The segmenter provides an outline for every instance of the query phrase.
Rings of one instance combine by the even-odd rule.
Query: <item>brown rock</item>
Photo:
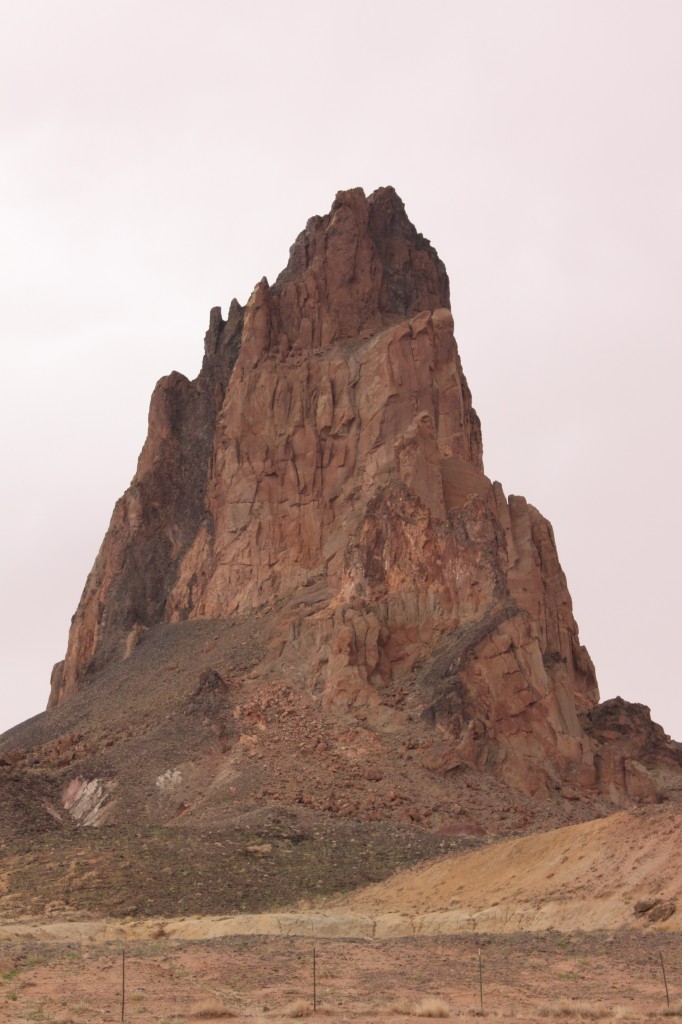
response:
[[[648,921],[652,923],[659,923],[667,920],[675,914],[677,908],[675,900],[659,901],[648,913]]]
[[[634,913],[639,916],[647,913],[653,909],[660,901],[655,899],[653,900],[641,900],[634,904]]]
[[[646,923],[660,923],[666,921],[675,914],[677,907],[675,899],[665,900],[661,899],[647,899],[639,901],[634,905],[634,912],[637,917],[646,917]]]

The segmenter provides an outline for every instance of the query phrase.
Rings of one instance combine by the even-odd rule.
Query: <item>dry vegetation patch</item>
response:
[[[596,1020],[608,1017],[613,1017],[613,1009],[564,997],[553,1003],[541,1005],[537,1011],[538,1016],[545,1018],[553,1017],[586,1020]]]
[[[219,1019],[232,1018],[236,1016],[235,1011],[227,1007],[223,1004],[214,1000],[207,999],[193,1005],[189,1012],[189,1016],[200,1019]]]
[[[449,1006],[443,999],[433,996],[427,996],[415,1003],[412,1010],[413,1016],[432,1018],[446,1018],[450,1016],[451,1012]]]
[[[126,1024],[189,1024],[194,1020],[237,1020],[252,1024],[315,1017],[340,1024],[372,1024],[383,1020],[403,1024],[421,1017],[448,1019],[479,1017],[479,948],[483,954],[484,1017],[514,1024],[538,1024],[543,1021],[606,1021],[641,1022],[669,1015],[679,1020],[682,988],[682,946],[679,935],[648,932],[577,934],[550,933],[507,936],[447,936],[389,940],[318,940],[317,1013],[312,1015],[312,941],[281,936],[244,936],[192,942],[164,937],[126,945]],[[21,941],[3,942],[0,981],[0,1024],[112,1024],[120,1019],[121,949],[117,943]],[[663,953],[672,1005],[667,1009],[659,953]]]
[[[288,1005],[282,1010],[282,1015],[288,1018],[293,1018],[295,1019],[309,1016],[312,1012],[312,1007],[308,999],[299,998]]]

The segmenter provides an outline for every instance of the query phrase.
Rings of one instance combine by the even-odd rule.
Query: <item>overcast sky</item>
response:
[[[678,642],[682,615],[679,464],[682,310],[682,4],[677,0],[421,0],[417,5],[375,0],[259,0],[0,0],[0,329],[2,366],[0,731],[45,707],[52,664],[64,656],[69,623],[117,498],[130,482],[144,437],[149,397],[156,379],[174,369],[197,375],[210,306],[245,300],[262,275],[274,280],[309,215],[326,212],[340,188],[395,185],[418,229],[432,241],[449,270],[458,346],[483,426],[486,469],[510,493],[523,494],[552,521],[581,632],[596,664],[601,694],[647,703],[668,733],[682,741]]]

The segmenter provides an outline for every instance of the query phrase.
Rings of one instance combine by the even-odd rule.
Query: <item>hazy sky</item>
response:
[[[395,185],[418,229],[431,239],[449,270],[458,344],[484,433],[486,470],[510,493],[523,494],[552,521],[582,634],[596,664],[602,694],[647,703],[667,731],[682,741],[678,643],[682,608],[679,463],[682,309],[682,4],[677,0],[422,0],[417,4],[363,0],[260,0],[0,0],[0,318],[2,370],[0,731],[45,707],[52,663],[64,656],[68,626],[114,506],[132,476],[145,433],[149,397],[156,379],[174,369],[197,375],[210,306],[245,300],[263,274],[273,280],[309,215],[327,212],[338,188]]]

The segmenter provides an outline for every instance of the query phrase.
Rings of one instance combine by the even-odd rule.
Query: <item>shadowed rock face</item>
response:
[[[464,764],[492,773],[528,793],[605,794],[616,803],[655,799],[657,788],[621,742],[611,762],[589,731],[599,696],[591,659],[581,644],[551,526],[524,498],[509,497],[483,473],[481,433],[454,339],[447,274],[433,247],[413,228],[394,189],[384,187],[367,198],[360,189],[339,193],[328,215],[312,218],[291,249],[289,264],[273,286],[261,280],[243,309],[233,301],[227,321],[212,309],[202,371],[193,383],[175,372],[159,382],[152,397],[147,439],[131,486],[118,503],[72,624],[66,658],[53,672],[50,705],[59,705],[84,688],[108,664],[129,654],[131,636],[158,623],[197,618],[221,619],[267,610],[274,639],[261,670],[297,677],[327,712],[380,730],[409,734],[415,720],[431,728],[431,740],[421,759],[425,768],[444,774]]]

